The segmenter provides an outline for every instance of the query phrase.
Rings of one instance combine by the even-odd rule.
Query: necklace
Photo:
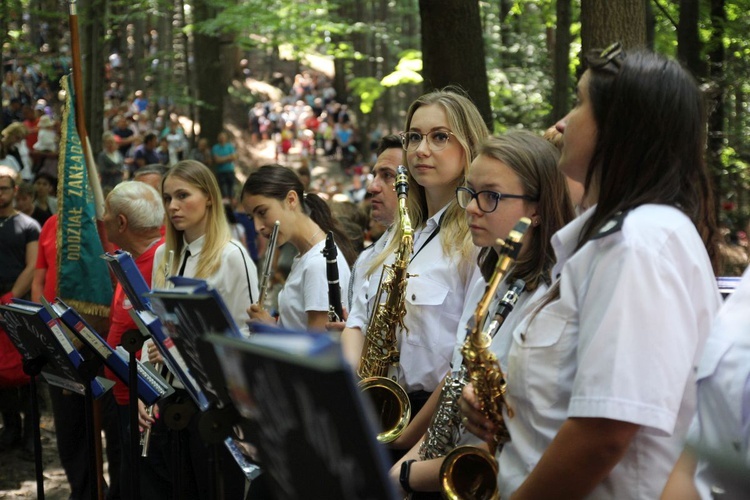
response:
[[[322,229],[320,228],[319,227],[318,231],[313,234],[308,240],[308,244],[313,245],[313,241],[316,236],[322,232]],[[2,227],[1,225],[0,227]]]
[[[7,222],[14,218],[17,214],[17,212],[16,212],[2,220],[2,222],[0,222],[0,229],[2,229]]]

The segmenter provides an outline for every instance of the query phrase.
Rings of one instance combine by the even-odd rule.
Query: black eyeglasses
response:
[[[599,52],[597,48],[586,58],[590,67],[596,69],[601,69],[611,63],[618,70],[622,67],[622,62],[625,58],[625,54],[621,42],[615,42]]]
[[[536,202],[539,200],[529,196],[521,195],[506,194],[487,190],[477,192],[467,187],[458,187],[456,190],[456,199],[458,204],[462,209],[466,209],[472,200],[476,200],[478,208],[485,213],[491,213],[495,211],[501,199],[521,199],[532,202]]]
[[[423,139],[426,138],[431,151],[439,151],[443,149],[447,146],[451,135],[455,135],[451,132],[446,130],[437,130],[424,134],[414,131],[410,131],[399,134],[401,139],[403,149],[409,152],[417,151]]]

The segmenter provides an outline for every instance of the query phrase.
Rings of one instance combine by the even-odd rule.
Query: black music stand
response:
[[[210,447],[210,483],[212,487],[212,497],[218,500],[224,498],[224,488],[220,459],[221,446],[226,446],[248,480],[252,480],[260,473],[258,467],[247,463],[231,450],[232,443],[226,441],[233,438],[233,425],[240,421],[239,415],[228,394],[217,358],[212,348],[201,340],[211,332],[218,332],[235,337],[242,336],[218,293],[203,281],[177,277],[172,277],[176,287],[168,290],[153,290],[148,296],[154,311],[161,320],[162,328],[166,331],[183,358],[194,380],[208,401],[198,416],[198,430],[202,439]]]
[[[124,332],[121,338],[121,346],[129,353],[128,376],[129,381],[128,385],[129,395],[129,411],[130,433],[129,439],[130,455],[130,478],[133,488],[138,488],[140,484],[139,460],[140,434],[138,419],[138,396],[137,385],[138,381],[137,362],[137,352],[141,350],[144,342],[146,339],[139,330],[129,330]]]
[[[36,388],[36,376],[41,373],[48,383],[85,396],[86,400],[87,432],[89,448],[91,478],[97,477],[96,457],[93,436],[93,406],[94,396],[101,396],[113,385],[109,382],[97,379],[98,366],[86,361],[67,336],[60,325],[41,305],[31,302],[15,299],[11,304],[0,305],[0,319],[8,336],[22,356],[24,370],[31,378],[31,408],[35,446],[35,459],[38,496],[43,499],[42,453],[39,423],[38,399]],[[96,490],[92,488],[92,498],[96,500],[98,496]]]
[[[37,499],[44,500],[44,486],[41,439],[37,386],[37,377],[41,372],[43,366],[48,362],[44,355],[40,355],[32,359],[23,359],[22,363],[24,372],[30,377],[30,407],[34,447],[35,474],[37,487]]]

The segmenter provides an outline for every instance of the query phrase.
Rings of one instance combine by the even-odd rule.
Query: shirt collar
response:
[[[430,232],[432,231],[440,225],[441,218],[448,208],[449,204],[447,204],[443,207],[425,222],[425,231]]]
[[[184,244],[182,252],[183,256],[188,249],[190,251],[191,257],[198,255],[201,251],[205,241],[205,234],[198,238],[191,243],[186,242],[183,235],[183,242]]]
[[[551,241],[556,257],[556,263],[553,269],[553,277],[557,277],[565,263],[575,251],[581,231],[586,223],[593,215],[597,205],[593,205],[554,234]]]

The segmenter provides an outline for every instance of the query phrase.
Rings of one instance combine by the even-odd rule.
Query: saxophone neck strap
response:
[[[436,227],[430,234],[422,245],[418,248],[416,252],[413,253],[409,263],[411,263],[422,250],[439,234],[445,212],[441,216]]]

